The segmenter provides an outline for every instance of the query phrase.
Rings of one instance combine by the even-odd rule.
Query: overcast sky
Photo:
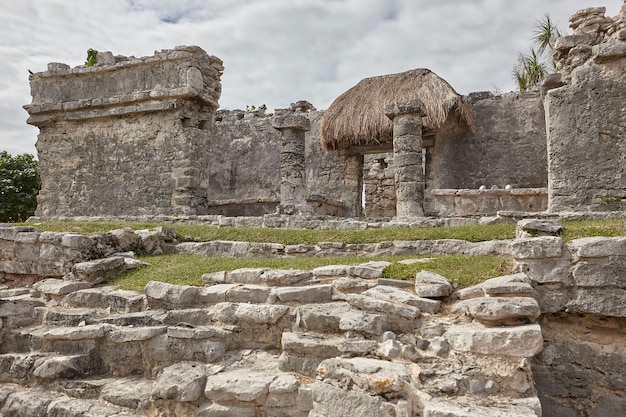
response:
[[[49,62],[62,62],[74,66],[84,64],[87,48],[135,57],[152,55],[155,50],[170,49],[178,45],[197,45],[224,61],[223,89],[220,104],[224,110],[264,104],[270,109],[286,107],[298,100],[308,100],[319,109],[326,109],[336,97],[365,77],[400,72],[415,68],[428,68],[444,78],[461,94],[477,91],[513,91],[515,86],[510,73],[519,53],[528,50],[536,21],[548,12],[562,30],[569,31],[568,19],[575,11],[588,7],[606,6],[608,16],[618,15],[623,0],[215,0],[0,0],[0,151],[36,153],[34,146],[38,129],[26,124],[27,113],[21,107],[31,102],[27,71],[45,71]]]

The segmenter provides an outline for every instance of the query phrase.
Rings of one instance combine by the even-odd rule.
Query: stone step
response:
[[[0,388],[0,415],[4,417],[31,417],[52,416],[75,417],[131,417],[146,416],[141,412],[136,412],[127,408],[117,406],[106,401],[74,398],[55,391],[46,390],[41,388],[26,389],[16,386],[2,384]]]
[[[40,324],[52,326],[54,325],[63,326],[77,326],[80,324],[91,324],[97,315],[97,310],[88,308],[83,308],[67,309],[55,307],[39,307],[35,308],[36,313],[40,318]]]
[[[519,399],[503,398],[499,398],[490,396],[488,401],[480,397],[475,397],[435,398],[427,401],[422,412],[424,417],[472,417],[476,416],[493,417],[499,417],[503,416],[512,417],[540,417],[542,414],[540,403],[538,397],[531,397]]]
[[[59,301],[66,295],[76,291],[93,287],[93,284],[85,281],[67,280],[54,278],[50,278],[34,283],[33,288],[35,295],[47,301],[52,300]]]
[[[504,355],[528,358],[534,356],[543,349],[543,339],[540,324],[531,324],[518,326],[496,327],[488,327],[478,323],[452,325],[443,336],[453,349],[460,352],[467,352],[491,355]]]
[[[110,312],[117,313],[125,313],[143,311],[146,307],[145,295],[134,291],[122,290],[109,286],[103,287],[92,288],[75,291],[64,296],[61,302],[61,306],[72,308],[87,308],[104,309]]]
[[[510,325],[517,325],[532,322],[540,316],[541,312],[539,305],[535,299],[531,297],[477,297],[459,301],[453,304],[451,308],[451,312],[468,316],[473,318],[480,322],[491,326]]]
[[[0,355],[0,368],[2,375],[0,378],[0,382],[9,382],[19,384],[26,384],[36,380],[43,381],[48,381],[58,378],[70,378],[83,377],[89,375],[101,374],[105,371],[100,360],[96,357],[88,355],[63,355],[39,352],[32,353],[13,353]]]

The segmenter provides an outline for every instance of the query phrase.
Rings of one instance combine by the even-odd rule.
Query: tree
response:
[[[539,86],[545,77],[554,70],[554,62],[552,58],[552,53],[556,40],[562,35],[560,31],[552,21],[549,14],[545,14],[544,17],[536,22],[536,27],[535,34],[532,39],[534,45],[528,54],[520,54],[517,62],[513,69],[513,77],[517,85],[520,93]]]
[[[37,194],[41,186],[37,162],[32,154],[27,154],[18,155],[14,157],[6,151],[0,152],[0,221],[5,222],[9,221],[12,222],[24,220],[34,214],[37,204]]]

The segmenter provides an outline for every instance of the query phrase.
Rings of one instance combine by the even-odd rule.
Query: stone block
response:
[[[445,339],[449,342],[453,349],[458,351],[485,354],[505,355],[519,357],[532,357],[541,351],[543,347],[543,339],[540,326],[536,324],[506,327],[486,327],[479,324],[467,324],[463,325],[457,325],[450,327],[444,335]]]
[[[604,288],[578,288],[575,292],[575,297],[566,305],[570,311],[582,313],[588,313],[611,317],[626,317],[626,303],[623,301],[626,300],[626,289],[610,287]]]
[[[217,402],[238,401],[244,402],[263,401],[269,393],[269,387],[275,378],[275,374],[259,372],[246,369],[235,370],[219,373],[208,378],[206,384],[204,391],[204,396],[210,400]]]
[[[615,256],[611,256],[606,258],[593,259],[593,262],[580,261],[572,268],[572,276],[576,285],[580,287],[611,287],[626,288],[626,262]]]
[[[266,285],[275,286],[280,286],[297,285],[309,280],[313,277],[313,273],[309,271],[288,269],[284,270],[271,269],[264,272],[261,276],[261,282]]]
[[[366,393],[355,391],[349,391],[338,388],[332,385],[321,382],[317,382],[312,385],[313,408],[311,412],[318,416],[331,417],[359,416],[362,417],[396,417],[394,403],[387,402],[381,396],[372,396]]]
[[[261,276],[270,268],[242,268],[231,271],[229,275],[231,283],[250,284],[262,284]]]
[[[95,284],[103,283],[108,279],[120,274],[126,270],[126,264],[124,258],[118,256],[78,263],[72,267],[72,275],[75,279]]]
[[[299,306],[296,311],[296,325],[303,329],[311,331],[336,333],[340,332],[339,324],[343,315],[347,313],[350,309],[349,304],[344,302],[334,302],[323,304],[314,304]]]
[[[563,251],[563,244],[561,239],[557,237],[553,237],[543,236],[544,237],[515,239],[511,245],[511,256],[517,260],[522,259],[531,259],[554,258],[562,257]]]
[[[92,283],[81,281],[67,280],[50,278],[33,284],[33,288],[41,294],[59,296],[65,295],[75,291],[93,287]]]
[[[418,297],[433,298],[449,297],[453,290],[453,286],[445,277],[428,271],[422,270],[416,275],[415,286],[415,292]]]
[[[181,362],[170,366],[163,369],[159,374],[151,389],[151,397],[156,400],[163,399],[184,402],[196,401],[202,397],[205,387],[206,380],[208,375],[214,375],[218,369],[222,369],[222,366],[210,366],[203,363],[195,362]]]
[[[501,325],[518,324],[527,321],[533,321],[540,316],[541,312],[538,303],[531,297],[478,297],[459,301],[454,304],[451,309],[453,313],[466,315],[476,319],[484,323],[492,325],[498,324]]]
[[[384,314],[367,313],[360,311],[349,311],[344,313],[339,322],[339,329],[343,331],[348,331],[369,334],[369,335],[378,336],[382,335],[386,331],[391,330],[391,326]]]
[[[332,297],[332,290],[333,288],[331,284],[326,284],[322,285],[318,285],[298,287],[284,287],[274,288],[272,291],[272,295],[276,296],[281,303],[304,303],[308,304],[315,303],[323,303],[330,302]]]
[[[197,300],[199,289],[198,287],[183,285],[177,285],[155,281],[151,281],[144,287],[144,293],[147,298],[149,305],[157,307],[157,308],[164,303],[169,305],[188,306],[193,305]]]
[[[591,258],[615,256],[626,256],[626,237],[614,237],[610,238],[606,237],[587,237],[585,238],[577,239],[570,241],[567,245],[573,255],[582,258]]]
[[[318,278],[331,277],[340,277],[347,276],[349,267],[345,265],[329,265],[325,266],[319,267],[313,269],[312,273]]]
[[[418,308],[420,312],[431,313],[437,313],[441,306],[441,302],[427,298],[419,297],[407,291],[393,287],[379,285],[361,293],[364,295],[387,301],[406,304]]]
[[[31,316],[34,315],[36,307],[40,307],[46,305],[40,299],[32,298],[28,294],[0,299],[0,318],[4,318],[12,316],[18,316],[27,315]]]

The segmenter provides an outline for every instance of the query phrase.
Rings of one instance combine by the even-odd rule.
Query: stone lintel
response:
[[[276,117],[273,120],[272,125],[275,129],[280,130],[288,129],[304,131],[310,131],[310,120],[306,117],[302,115],[298,115],[293,113],[287,113]]]
[[[407,102],[402,102],[392,103],[385,105],[384,109],[385,113],[389,118],[393,120],[397,116],[404,114],[409,114],[416,113],[422,116],[426,116],[426,111],[424,103],[420,99],[415,99]]]

